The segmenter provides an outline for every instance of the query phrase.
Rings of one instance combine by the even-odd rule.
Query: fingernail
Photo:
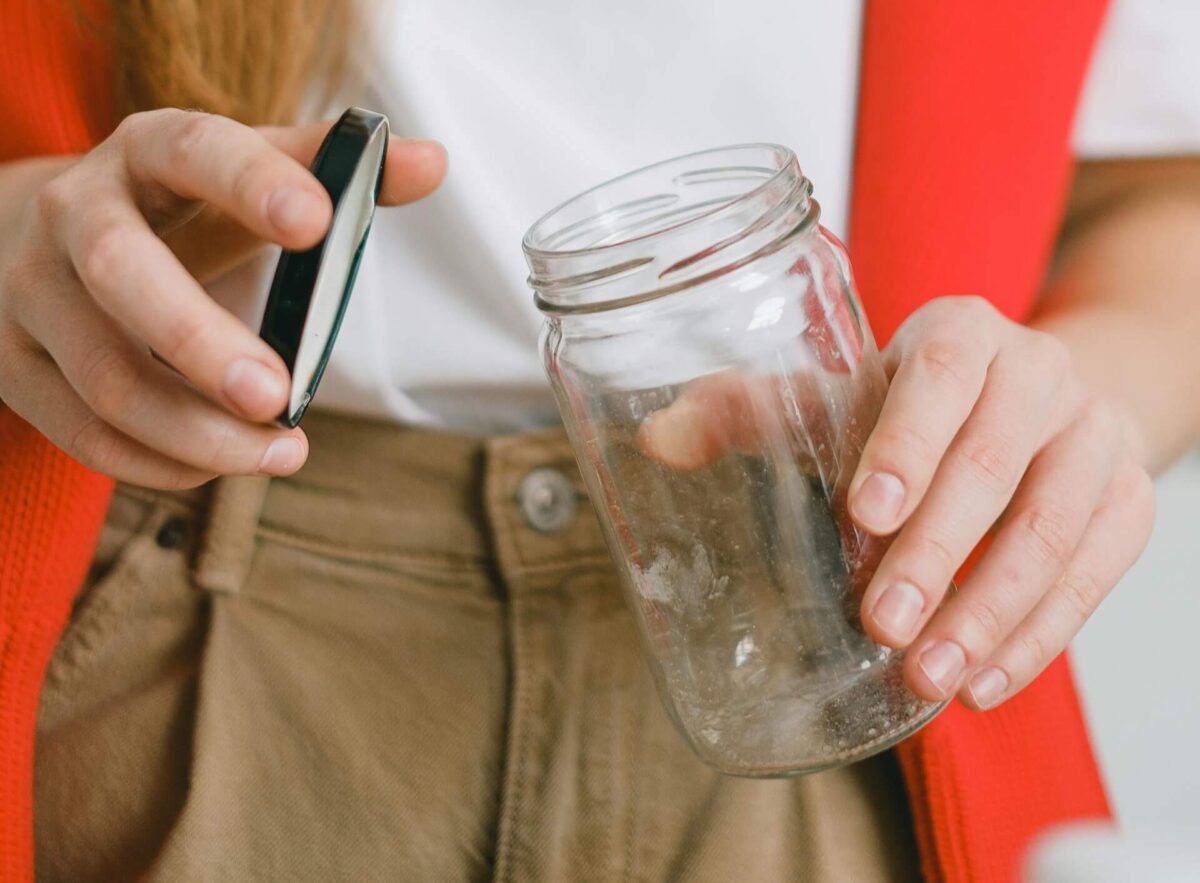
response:
[[[1004,694],[1009,684],[1009,679],[1007,675],[1002,669],[995,667],[990,667],[976,675],[970,682],[968,688],[973,699],[980,708],[986,709],[996,704]]]
[[[918,660],[919,667],[926,677],[945,694],[949,693],[954,687],[966,664],[965,653],[958,644],[947,641],[941,641],[932,645],[921,654]]]
[[[277,191],[270,196],[268,203],[268,213],[272,221],[278,228],[288,231],[297,230],[311,224],[313,217],[320,217],[325,209],[325,201],[316,194],[306,189],[289,187]]]
[[[245,358],[236,361],[227,369],[224,382],[224,392],[235,405],[248,415],[261,416],[276,408],[281,408],[286,391],[286,385],[283,379],[265,365],[253,359]]]
[[[916,586],[906,582],[900,582],[888,588],[876,603],[871,613],[871,617],[882,631],[886,632],[888,636],[900,641],[906,641],[911,638],[924,608],[924,596]]]
[[[286,475],[292,473],[302,465],[304,456],[304,449],[300,442],[294,437],[284,437],[271,442],[263,456],[259,466],[259,472],[274,475]]]
[[[853,502],[854,514],[856,518],[863,526],[875,531],[889,531],[893,529],[904,501],[905,489],[901,479],[889,473],[871,473],[858,489]]]

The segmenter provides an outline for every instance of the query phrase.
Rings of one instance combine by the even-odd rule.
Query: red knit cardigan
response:
[[[870,0],[866,9],[849,243],[868,316],[882,342],[914,308],[935,295],[981,293],[1014,319],[1028,315],[1050,252],[1069,176],[1071,123],[1089,57],[1104,12],[1105,0],[1005,3],[988,0]],[[1036,834],[1054,823],[1109,814],[1065,656],[1022,693],[995,711],[977,715],[956,704],[897,750],[908,787],[926,877],[931,881],[1010,881],[1017,876],[1022,851]],[[0,883],[32,880],[32,765],[36,709],[45,667],[88,566],[113,484],[71,460],[10,411],[0,406]],[[0,0],[0,160],[85,151],[112,127],[111,79],[103,28],[83,28],[63,0]],[[802,95],[820,82],[796,82],[797,112],[802,112]]]

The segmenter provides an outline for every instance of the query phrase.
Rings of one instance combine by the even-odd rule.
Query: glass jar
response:
[[[860,598],[888,542],[858,529],[847,516],[847,488],[886,394],[887,378],[857,299],[845,250],[818,222],[820,208],[791,150],[773,145],[749,145],[702,152],[657,164],[593,188],[550,212],[531,228],[523,242],[538,305],[546,317],[541,343],[544,363],[666,709],[702,760],[725,773],[756,777],[802,774],[858,760],[892,745],[930,720],[943,706],[920,701],[901,681],[902,655],[872,642],[861,630]]]

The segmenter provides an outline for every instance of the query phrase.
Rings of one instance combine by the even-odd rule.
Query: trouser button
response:
[[[569,525],[578,510],[577,492],[570,479],[561,471],[548,467],[540,467],[531,471],[522,479],[517,492],[517,501],[523,517],[527,524],[536,531],[547,534],[559,533]]]

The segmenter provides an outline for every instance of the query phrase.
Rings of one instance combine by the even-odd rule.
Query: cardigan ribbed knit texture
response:
[[[89,471],[53,446],[12,412],[0,405],[0,883],[24,883],[33,879],[32,814],[34,729],[40,688],[51,653],[69,615],[73,599],[86,573],[113,487],[112,480]],[[3,0],[0,4],[0,160],[86,151],[102,137],[112,118],[112,93],[105,44],[99,39],[104,23],[104,9],[95,2],[82,3],[78,12],[59,0]]]
[[[0,412],[0,584],[0,882],[31,880],[32,844],[31,840],[33,747],[39,690],[50,655],[69,615],[74,595],[85,575],[90,557],[84,551],[94,546],[112,488],[111,480],[85,469],[51,445],[10,411]]]

